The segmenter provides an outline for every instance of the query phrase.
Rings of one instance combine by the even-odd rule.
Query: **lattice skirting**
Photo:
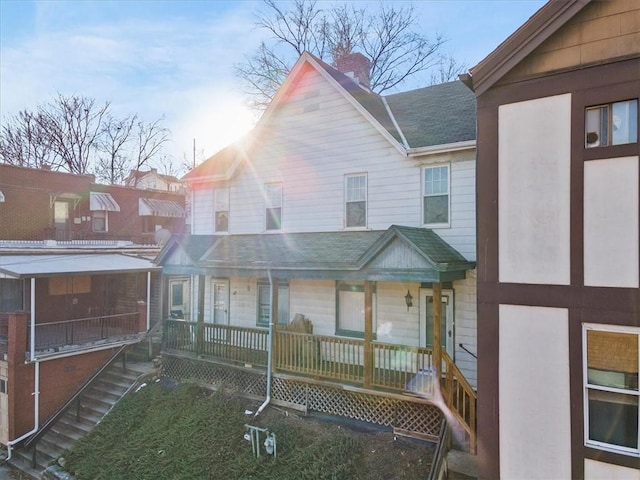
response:
[[[314,384],[273,375],[272,380],[272,402],[286,405],[294,405],[301,409],[345,417],[394,428],[429,438],[438,437],[442,416],[441,411],[433,405],[388,396],[346,390],[336,387]],[[199,360],[163,355],[162,360],[163,375],[176,380],[191,380],[208,385],[216,385],[256,397],[266,397],[266,375],[262,372],[253,371]]]

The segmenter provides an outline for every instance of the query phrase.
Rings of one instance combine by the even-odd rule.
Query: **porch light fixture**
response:
[[[406,295],[404,297],[407,308],[407,313],[409,310],[409,308],[413,306],[412,299],[413,301],[413,298],[409,290],[408,290]]]

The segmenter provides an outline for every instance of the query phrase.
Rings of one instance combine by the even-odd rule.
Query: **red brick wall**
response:
[[[25,346],[27,342],[27,326],[30,318],[27,313],[9,314],[9,337],[7,358],[8,366],[8,410],[9,437],[11,441],[34,428],[34,415],[35,367],[34,363],[25,363]],[[64,358],[40,362],[39,409],[40,425],[71,397],[83,383],[105,363],[108,358],[114,353],[114,349],[99,351]]]

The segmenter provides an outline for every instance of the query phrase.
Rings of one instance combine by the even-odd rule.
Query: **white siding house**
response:
[[[442,291],[441,336],[442,349],[457,364],[467,381],[476,386],[475,234],[475,104],[473,94],[459,81],[381,97],[308,53],[302,55],[269,108],[244,142],[226,148],[186,175],[191,193],[191,237],[173,237],[158,259],[168,279],[182,278],[191,285],[193,304],[184,310],[186,320],[248,328],[267,328],[269,315],[268,278],[278,278],[278,325],[287,325],[300,314],[311,322],[314,335],[350,339],[367,342],[365,311],[372,310],[373,341],[405,347],[404,361],[414,360],[413,375],[420,369],[416,359],[433,346],[433,301]],[[372,289],[372,298],[367,302],[368,284]]]

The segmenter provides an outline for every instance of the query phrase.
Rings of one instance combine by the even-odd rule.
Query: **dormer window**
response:
[[[637,143],[638,131],[638,99],[590,107],[586,108],[585,121],[585,147],[590,148],[633,143]]]

